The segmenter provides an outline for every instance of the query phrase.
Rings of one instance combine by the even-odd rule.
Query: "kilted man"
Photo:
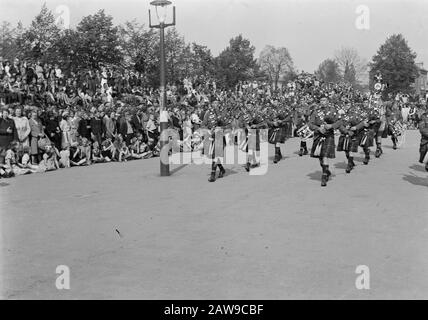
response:
[[[278,114],[273,121],[266,121],[269,127],[268,136],[268,142],[275,145],[275,155],[273,163],[278,163],[282,158],[281,150],[280,146],[285,143],[286,140],[290,137],[291,127],[291,116],[283,113]]]
[[[247,138],[246,141],[246,148],[247,156],[246,171],[249,172],[251,168],[255,168],[260,166],[260,133],[259,129],[266,128],[266,123],[257,115],[249,116],[251,115],[244,115],[244,120],[247,124],[246,130],[245,130]]]
[[[421,116],[421,120],[419,123],[419,130],[421,134],[420,149],[419,148],[420,154],[419,161],[422,165],[424,162],[424,160],[428,151],[428,112],[426,112]],[[428,171],[428,160],[425,164],[425,170]]]
[[[209,138],[211,142],[209,152],[209,156],[211,156],[212,161],[210,178],[207,180],[210,182],[216,182],[216,172],[218,166],[219,172],[218,178],[222,178],[226,172],[222,164],[224,157],[224,151],[226,144],[224,133],[225,122],[221,119],[218,119],[213,121],[210,126],[211,132],[211,137]]]
[[[390,109],[387,109],[387,117],[388,129],[388,133],[391,137],[391,139],[393,143],[393,149],[395,150],[397,149],[398,137],[401,133],[399,129],[399,124],[401,123],[402,117],[401,112],[397,103],[393,103]]]
[[[364,148],[366,142],[362,141],[364,139],[367,129],[365,128],[366,122],[361,119],[359,114],[357,110],[350,110],[346,116],[342,118],[343,121],[339,129],[341,133],[338,143],[337,151],[341,151],[345,152],[346,157],[348,161],[346,171],[348,174],[352,171],[355,166],[354,159],[355,155],[358,151],[358,148],[360,145]],[[361,141],[363,144],[361,145]]]
[[[309,123],[310,128],[314,133],[313,144],[311,150],[311,157],[318,158],[322,169],[321,186],[326,186],[331,174],[329,167],[329,159],[335,158],[335,141],[334,130],[338,128],[342,125],[342,120],[339,119],[335,108],[327,104],[327,99],[322,97],[321,101],[320,108],[312,113]]]
[[[308,125],[307,125],[310,114],[309,112],[309,108],[306,106],[299,106],[296,111],[295,115],[296,131],[296,135],[300,137],[300,145],[299,156],[307,155],[308,154],[306,133],[307,135],[308,131]]]

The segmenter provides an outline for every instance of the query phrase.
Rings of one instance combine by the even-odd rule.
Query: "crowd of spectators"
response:
[[[83,70],[76,72],[65,72],[56,64],[14,60],[5,62],[0,56],[0,102],[2,110],[0,118],[0,176],[5,177],[36,172],[42,172],[77,166],[85,166],[90,164],[115,161],[120,162],[136,159],[144,159],[159,155],[159,90],[145,86],[145,75],[109,66],[101,66],[93,70]],[[201,126],[209,126],[212,113],[230,127],[244,127],[249,123],[273,118],[282,113],[292,114],[295,122],[323,97],[328,97],[332,104],[364,104],[369,100],[369,95],[358,91],[346,84],[322,83],[312,74],[302,73],[275,91],[268,84],[261,82],[241,82],[234,88],[219,88],[212,79],[204,77],[185,79],[179,84],[166,87],[169,127],[178,130],[182,142]],[[416,124],[420,113],[425,110],[426,101],[405,103],[407,120]]]

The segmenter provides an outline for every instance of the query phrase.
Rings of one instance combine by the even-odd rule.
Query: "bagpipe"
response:
[[[391,132],[395,137],[399,137],[403,135],[406,129],[404,125],[399,121],[395,121],[397,122],[391,123]]]
[[[405,142],[406,134],[406,126],[402,123],[400,121],[396,121],[390,124],[390,131],[391,135],[395,137],[397,139],[397,143],[398,147],[402,146]]]
[[[301,138],[304,141],[306,141],[313,137],[314,133],[309,127],[307,124],[303,126],[296,131],[297,136]]]

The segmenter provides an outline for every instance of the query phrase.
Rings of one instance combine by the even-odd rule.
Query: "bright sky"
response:
[[[417,54],[417,62],[424,62],[428,68],[428,1],[423,0],[307,0],[172,0],[177,9],[177,29],[188,40],[209,46],[215,56],[227,46],[229,39],[241,33],[256,47],[257,56],[265,45],[284,46],[288,48],[298,70],[314,71],[322,60],[333,57],[335,51],[342,46],[351,46],[356,48],[361,56],[370,60],[387,36],[394,33],[402,33],[411,47]],[[26,27],[39,11],[43,2],[54,12],[58,6],[64,5],[69,8],[71,25],[75,26],[83,16],[95,13],[99,9],[104,8],[106,12],[114,17],[115,24],[135,19],[148,25],[149,0],[0,0],[0,21],[6,20],[16,24],[20,19]],[[369,31],[356,28],[356,21],[359,15],[356,10],[359,5],[366,5],[369,10]]]

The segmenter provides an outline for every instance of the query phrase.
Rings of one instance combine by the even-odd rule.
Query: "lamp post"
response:
[[[167,8],[171,3],[171,1],[165,0],[155,0],[149,3],[155,7],[157,16],[159,23],[158,25],[152,25],[151,20],[151,13],[149,9],[149,24],[150,28],[155,28],[160,29],[160,151],[160,176],[170,176],[169,167],[169,161],[168,150],[163,147],[169,143],[169,138],[165,131],[168,126],[168,114],[166,110],[166,100],[167,102],[166,94],[165,57],[164,28],[171,26],[175,26],[175,5],[173,8],[173,23],[166,23]]]

